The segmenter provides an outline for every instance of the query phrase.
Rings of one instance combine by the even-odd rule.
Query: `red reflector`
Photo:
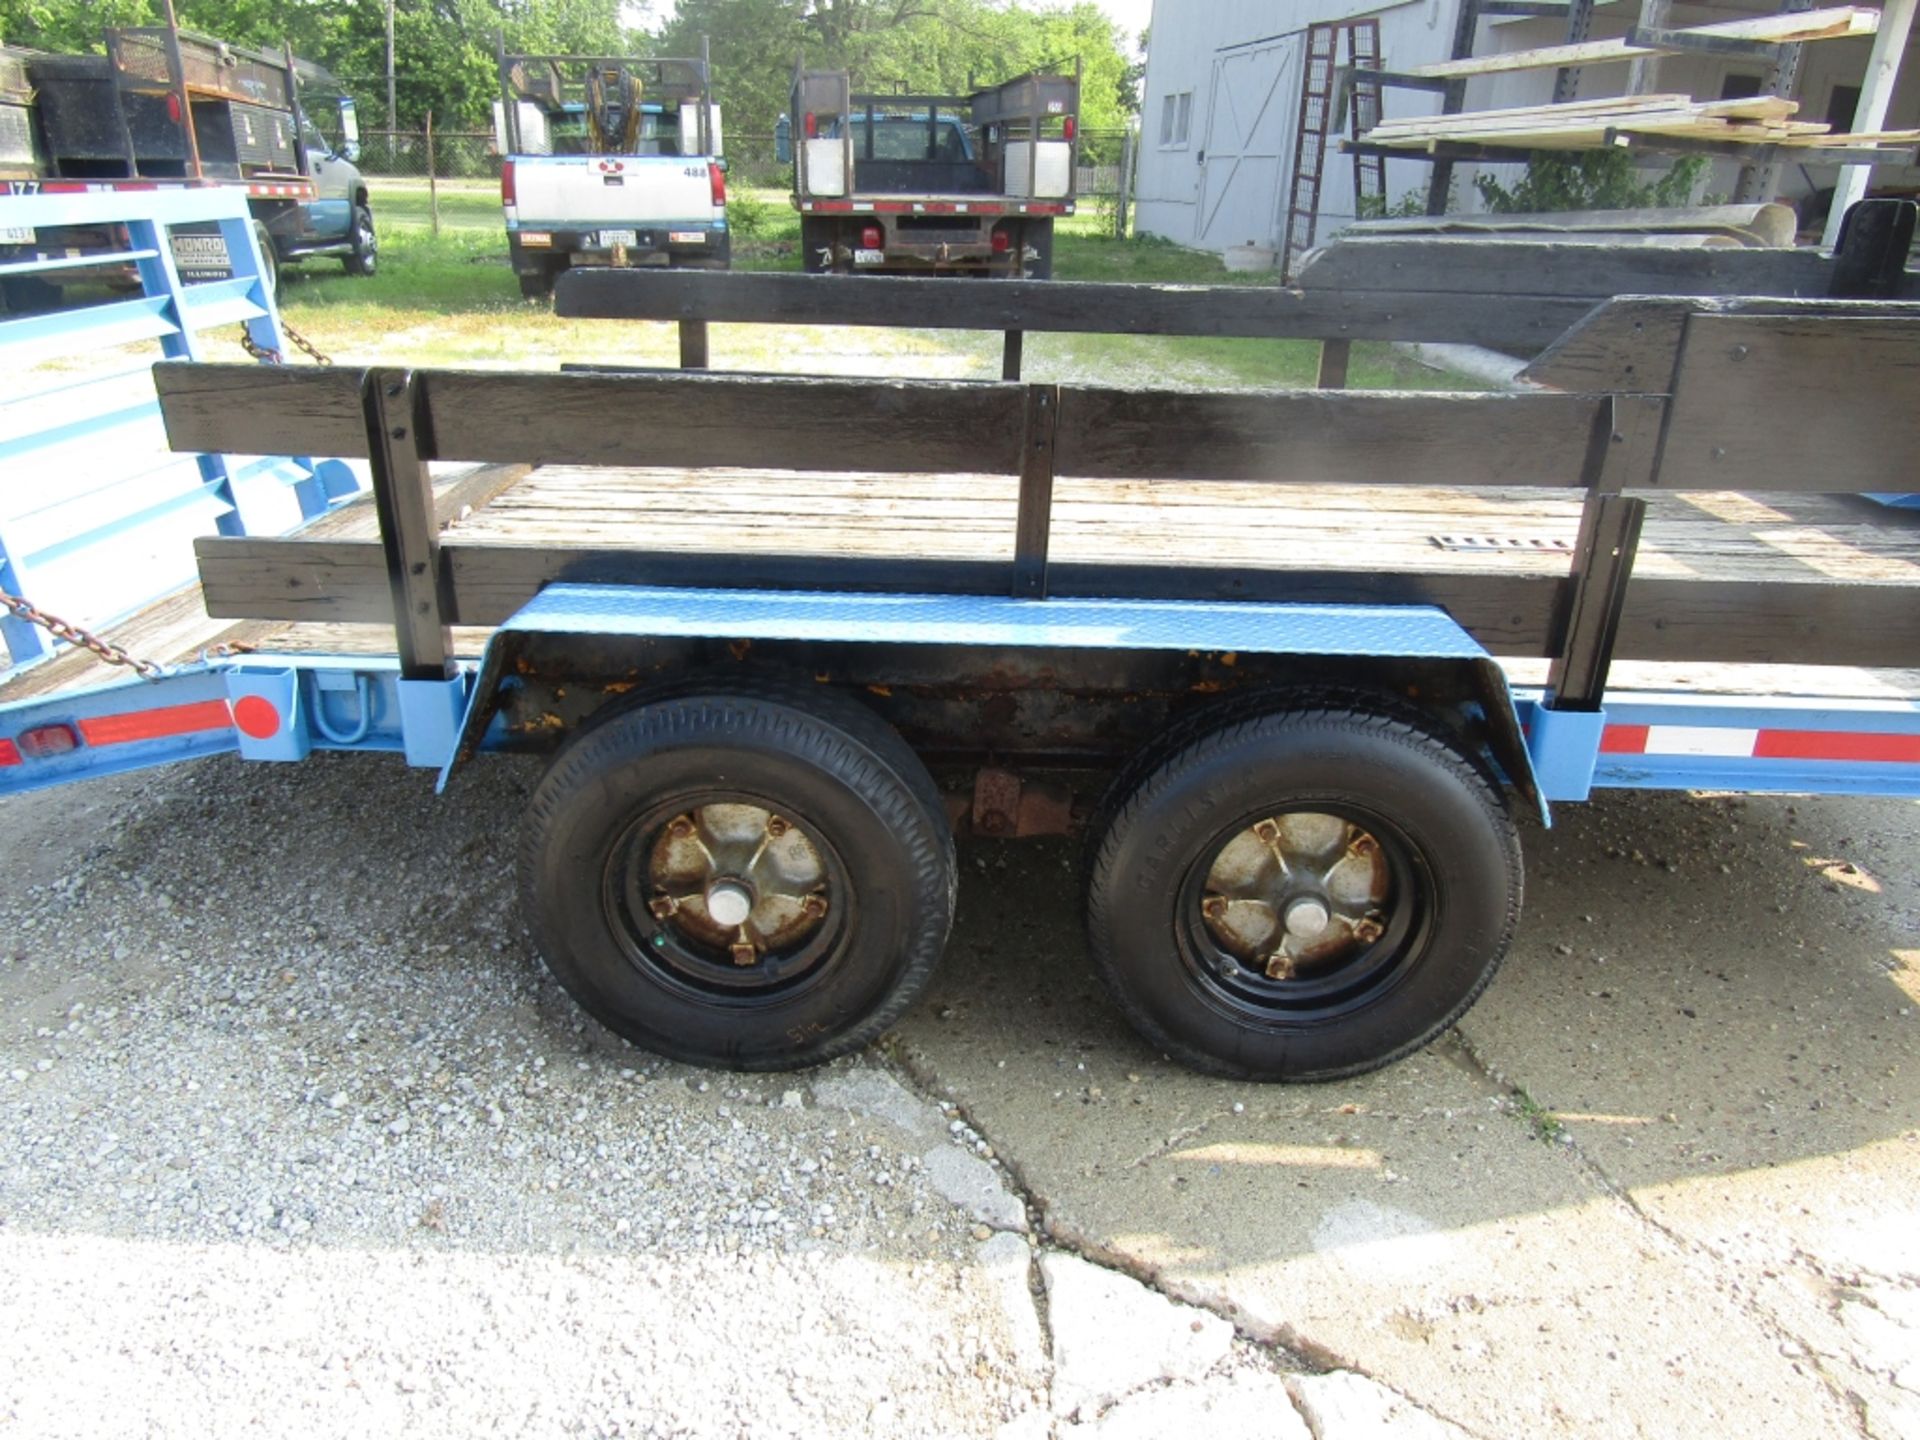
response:
[[[0,767],[16,766],[22,764],[22,756],[13,741],[0,739]]]
[[[501,175],[501,196],[503,205],[511,205],[516,203],[515,179],[515,168],[513,160],[506,160],[502,162]]]
[[[1920,736],[1858,732],[1761,730],[1752,751],[1755,758],[1806,759],[1833,761],[1860,761],[1886,763],[1920,763]]]
[[[1649,727],[1644,725],[1609,724],[1605,727],[1600,748],[1602,753],[1615,754],[1644,754],[1649,735]]]
[[[85,719],[80,722],[81,733],[90,744],[99,745],[137,742],[230,727],[234,721],[225,700],[213,700]]]
[[[727,201],[726,176],[721,166],[709,164],[709,173],[712,205],[717,208],[725,208]]]
[[[265,740],[275,737],[281,730],[281,718],[275,706],[265,698],[257,695],[247,695],[237,700],[232,708],[234,722],[241,732],[252,739]]]
[[[21,733],[17,747],[26,758],[35,759],[50,758],[77,750],[81,744],[80,736],[71,726],[64,724],[51,724],[33,728]]]
[[[992,251],[997,254],[1007,253],[1011,244],[1011,235],[1005,228],[996,228],[991,235],[990,242]]]
[[[874,225],[864,226],[861,232],[861,246],[866,249],[876,250],[884,248],[884,232],[881,226]]]
[[[805,138],[810,139],[818,138],[818,117],[814,112],[809,112],[804,115],[804,123],[803,127]]]
[[[1063,130],[1064,138],[1068,141],[1073,141],[1077,135],[1077,117],[1069,116],[1064,119]]]
[[[169,93],[166,100],[166,109],[169,120],[175,124],[179,124],[182,116],[181,104],[177,94]]]

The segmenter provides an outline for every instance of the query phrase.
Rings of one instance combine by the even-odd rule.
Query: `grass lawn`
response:
[[[373,206],[381,237],[381,271],[370,279],[348,278],[334,262],[315,262],[284,271],[281,305],[289,322],[342,362],[504,366],[551,368],[566,360],[663,366],[677,363],[677,335],[666,323],[557,320],[546,304],[521,301],[507,258],[496,184],[485,181],[442,182],[439,188],[440,235],[429,232],[429,193],[425,181],[374,180]],[[1083,335],[1032,335],[1025,351],[1026,375],[1032,380],[1151,387],[1267,387],[1312,385],[1319,355],[1317,342]],[[998,376],[1001,343],[999,333],[720,325],[711,337],[714,368],[962,379]],[[1066,222],[1056,237],[1056,274],[1059,279],[1208,284],[1271,284],[1273,277],[1230,274],[1216,257],[1145,237],[1120,241],[1103,232],[1103,218],[1088,213]],[[780,191],[735,192],[735,265],[741,269],[778,270],[797,266],[798,217]],[[1351,382],[1365,388],[1476,388],[1473,383],[1423,365],[1381,343],[1356,345]]]

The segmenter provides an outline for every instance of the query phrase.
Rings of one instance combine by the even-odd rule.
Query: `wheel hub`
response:
[[[737,966],[750,967],[803,943],[817,931],[829,910],[826,867],[813,840],[798,825],[758,805],[715,802],[694,808],[669,820],[654,840],[648,860],[649,912],[680,940],[727,956]]]
[[[1204,927],[1234,965],[1249,964],[1277,981],[1332,970],[1365,950],[1385,932],[1392,889],[1389,863],[1376,836],[1337,815],[1302,810],[1263,818],[1232,837],[1216,857],[1207,875],[1200,904]]]

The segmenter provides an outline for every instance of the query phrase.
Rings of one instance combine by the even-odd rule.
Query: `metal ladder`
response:
[[[1321,205],[1326,156],[1338,106],[1340,51],[1344,36],[1349,68],[1379,69],[1380,41],[1377,17],[1349,21],[1316,23],[1308,26],[1299,113],[1296,124],[1292,187],[1281,253],[1282,280],[1289,278],[1295,259],[1313,246]],[[1383,156],[1354,156],[1354,188],[1357,212],[1368,198],[1385,199],[1385,162]],[[1379,91],[1373,86],[1353,86],[1348,88],[1350,116],[1354,134],[1364,133],[1379,117]]]

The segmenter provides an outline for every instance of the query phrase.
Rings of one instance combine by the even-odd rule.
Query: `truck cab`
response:
[[[730,249],[719,108],[712,103],[706,59],[639,59],[505,55],[499,56],[502,96],[494,105],[496,140],[502,155],[502,203],[510,255],[523,297],[543,298],[563,271],[578,266],[680,266],[728,268]]]
[[[796,77],[789,133],[797,139],[781,157],[794,166],[793,202],[801,215],[803,265],[812,271],[975,274],[1020,278],[1051,277],[1053,220],[1074,211],[1079,81],[1077,77],[1029,75],[966,96],[855,94],[846,72],[801,71]]]

